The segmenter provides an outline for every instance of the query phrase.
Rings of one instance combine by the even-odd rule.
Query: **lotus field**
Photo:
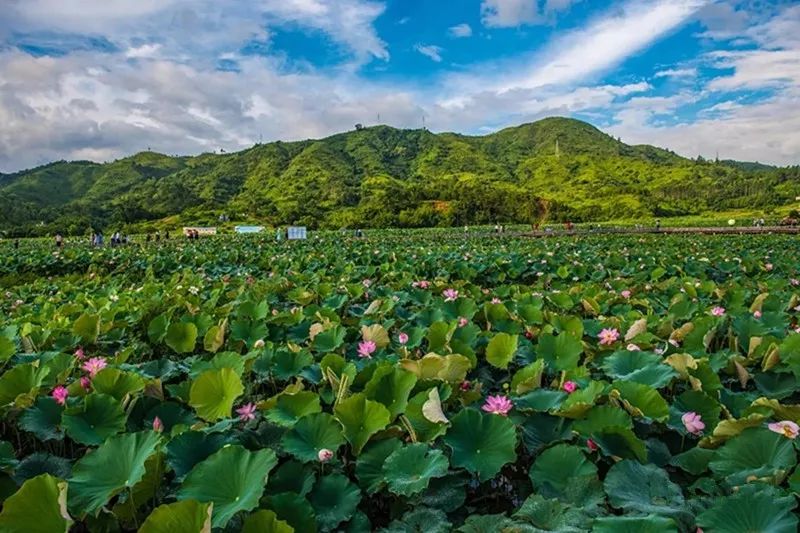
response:
[[[58,252],[49,242],[0,243],[0,532],[139,531],[143,533],[371,531],[402,532],[796,532],[800,480],[797,441],[800,419],[800,255],[796,236],[593,236],[544,239],[465,237],[457,232],[386,232],[354,240],[339,234],[321,234],[305,242],[275,242],[265,236],[211,238],[191,243],[176,241],[97,249],[73,242]]]

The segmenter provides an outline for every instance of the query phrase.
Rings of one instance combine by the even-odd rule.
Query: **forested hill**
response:
[[[85,233],[89,227],[122,228],[157,220],[169,224],[212,222],[222,212],[233,218],[271,224],[295,223],[327,228],[449,225],[567,219],[578,221],[696,214],[707,210],[743,207],[766,208],[790,204],[800,193],[800,167],[785,168],[687,159],[653,146],[629,146],[586,123],[568,118],[549,118],[480,137],[378,126],[359,129],[318,140],[261,144],[237,153],[174,157],[147,151],[103,165],[86,161],[58,162],[12,174],[0,175],[0,230],[6,234]]]

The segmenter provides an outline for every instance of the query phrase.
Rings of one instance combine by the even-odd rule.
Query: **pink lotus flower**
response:
[[[631,343],[626,346],[627,351],[641,351],[641,348],[637,345],[633,343]]]
[[[318,453],[318,458],[321,463],[325,463],[329,461],[333,458],[334,454],[332,450],[326,449],[320,449]]]
[[[786,438],[793,439],[797,438],[800,433],[800,426],[794,422],[787,420],[768,424],[768,428],[772,431],[780,434],[786,437]]]
[[[366,288],[368,288],[371,286],[372,282],[370,279],[365,279],[362,281],[362,285]]]
[[[160,418],[156,416],[153,421],[152,425],[152,429],[157,432],[162,432],[164,428],[163,423]]]
[[[578,385],[573,381],[566,381],[562,386],[565,392],[572,394],[576,389],[577,391]]]
[[[793,278],[791,279],[790,280],[790,284],[793,286],[800,286],[800,280]]]
[[[454,289],[450,288],[444,290],[442,294],[445,297],[445,301],[453,301],[457,299],[459,295],[458,291]]]
[[[465,380],[461,382],[460,386],[460,390],[465,392],[470,390],[471,386],[471,383],[467,380]]]
[[[772,271],[774,267],[772,263],[766,263],[765,265],[765,269],[768,271]]]
[[[513,404],[506,396],[500,395],[488,396],[485,403],[482,407],[483,411],[504,416],[513,408]]]
[[[409,335],[404,332],[402,332],[398,334],[398,342],[403,345],[407,344],[409,340]]]
[[[630,298],[632,294],[630,290],[624,290],[620,293],[623,298],[628,299]]]
[[[84,376],[80,378],[79,382],[81,387],[88,393],[91,389],[91,381],[89,377]]]
[[[92,379],[96,374],[107,366],[106,358],[100,357],[94,357],[83,363],[81,367],[84,371],[88,373]]]
[[[619,331],[615,328],[608,328],[601,330],[598,336],[601,345],[610,345],[617,341],[619,337]]]
[[[66,400],[69,394],[67,389],[63,386],[59,385],[53,389],[51,395],[54,400],[60,405],[65,405]]]
[[[416,288],[425,289],[429,288],[430,284],[430,282],[426,280],[420,280],[412,283],[412,287]]]
[[[256,405],[253,403],[248,403],[236,409],[236,413],[239,415],[239,419],[243,422],[245,422],[256,419]]]
[[[492,304],[502,304],[502,300],[496,297],[493,297],[491,301]]]
[[[83,349],[81,348],[83,347],[79,347],[75,350],[74,355],[78,360],[82,360],[84,358],[85,354]]]
[[[587,443],[586,443],[589,450],[593,452],[598,450],[598,447],[596,443],[591,439],[587,439]]]
[[[759,319],[762,317],[762,312],[758,310],[756,310],[753,314],[754,318]]]
[[[459,317],[458,324],[459,327],[463,327],[467,325],[469,322],[469,320],[467,318],[463,317]]]
[[[724,307],[716,306],[712,308],[711,313],[713,316],[720,317],[726,314],[726,310]]]
[[[375,342],[371,341],[363,341],[359,343],[357,352],[360,358],[371,358],[377,347]]]
[[[687,412],[682,415],[681,420],[685,427],[686,431],[692,434],[697,435],[701,434],[705,427],[705,423],[701,421],[701,416],[694,412]]]

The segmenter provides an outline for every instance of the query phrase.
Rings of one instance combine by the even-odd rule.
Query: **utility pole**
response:
[[[423,113],[422,118],[422,129],[425,130],[426,130],[425,116]]]
[[[555,154],[556,158],[560,158],[559,143],[558,139],[556,139],[555,144]]]

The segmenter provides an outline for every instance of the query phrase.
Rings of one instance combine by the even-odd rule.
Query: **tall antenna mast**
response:
[[[560,154],[559,147],[559,143],[558,139],[556,139],[555,144],[555,154],[556,158],[559,158]]]
[[[422,114],[422,129],[425,130],[426,130],[425,116],[426,115]]]

